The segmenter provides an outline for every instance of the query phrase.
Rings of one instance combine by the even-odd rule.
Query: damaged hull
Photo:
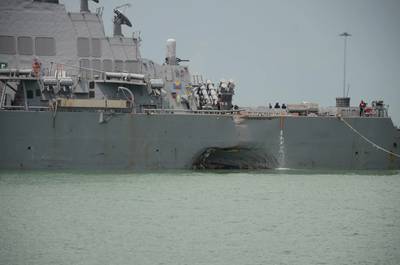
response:
[[[215,147],[211,148],[207,148],[197,159],[194,163],[193,167],[196,169],[245,169],[249,170],[260,169],[271,169],[279,167],[278,162],[275,157],[268,155],[263,149],[251,148],[236,146],[237,147],[221,148]]]
[[[400,160],[396,157],[382,152],[356,135],[338,119],[333,117],[280,117],[264,119],[238,119],[233,115],[203,115],[187,114],[183,115],[153,114],[102,114],[95,112],[59,112],[55,116],[50,112],[0,111],[0,129],[0,168],[17,169],[53,168],[60,169],[118,169],[137,170],[160,169],[223,168],[257,169],[262,168],[278,168],[363,169],[400,169]],[[372,141],[389,150],[398,153],[399,131],[394,127],[390,118],[347,118],[348,122]]]

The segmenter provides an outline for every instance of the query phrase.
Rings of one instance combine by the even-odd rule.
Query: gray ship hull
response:
[[[0,111],[0,169],[43,169],[47,168],[62,169],[98,169],[145,170],[168,169],[191,169],[202,154],[209,148],[233,148],[237,153],[234,157],[247,156],[248,152],[240,152],[244,148],[260,154],[258,157],[265,157],[266,168],[277,167],[299,169],[400,169],[400,159],[381,151],[356,134],[337,117],[291,117],[249,118],[230,115],[164,114],[103,114],[96,112],[60,112],[55,115],[51,112]],[[352,126],[373,142],[397,154],[400,140],[400,133],[393,125],[390,118],[358,118],[346,118]],[[260,168],[259,160],[254,168]]]

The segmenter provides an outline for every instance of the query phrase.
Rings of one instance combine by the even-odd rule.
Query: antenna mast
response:
[[[346,76],[347,56],[347,39],[352,36],[352,35],[346,32],[343,33],[338,36],[343,37],[344,41],[344,60],[343,77],[343,97],[346,97]]]
[[[80,8],[81,12],[83,12],[90,13],[89,6],[89,0],[81,0],[81,10]],[[93,0],[93,2],[99,3],[99,0]]]

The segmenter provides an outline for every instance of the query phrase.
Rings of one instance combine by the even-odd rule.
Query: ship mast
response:
[[[347,97],[346,96],[346,76],[347,52],[347,39],[352,36],[352,35],[346,32],[343,33],[338,36],[343,37],[344,41],[344,59],[343,76],[343,98]]]

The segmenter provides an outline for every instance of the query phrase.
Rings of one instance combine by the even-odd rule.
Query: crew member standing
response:
[[[365,108],[366,108],[366,104],[362,99],[359,106],[360,110],[360,116],[363,116]]]

